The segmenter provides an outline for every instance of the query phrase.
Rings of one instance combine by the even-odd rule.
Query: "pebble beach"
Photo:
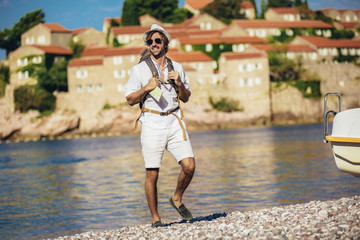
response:
[[[245,212],[217,213],[208,216],[196,217],[192,220],[187,222],[180,219],[177,221],[169,221],[162,219],[166,227],[156,228],[152,228],[150,224],[136,226],[126,227],[118,229],[94,232],[87,232],[70,236],[64,236],[56,239],[61,240],[120,239],[156,240],[157,239],[360,239],[360,196],[353,196],[336,200],[324,201],[313,201],[308,203],[284,206]]]

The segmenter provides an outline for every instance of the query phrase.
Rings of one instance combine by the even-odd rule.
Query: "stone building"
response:
[[[244,16],[248,19],[255,19],[256,17],[256,11],[254,5],[249,1],[242,1],[240,4],[241,10],[240,8],[240,13],[245,15]]]
[[[224,73],[224,78],[222,84],[213,90],[218,91],[221,96],[237,100],[245,113],[250,114],[254,117],[270,117],[270,108],[269,89],[270,91],[269,67],[268,58],[266,52],[260,51],[255,52],[235,53],[222,53],[219,64],[219,72]]]
[[[200,10],[207,6],[210,3],[214,1],[212,0],[185,0],[184,8],[188,9],[191,13],[192,12],[195,16],[200,14]]]
[[[304,35],[309,35],[309,31],[315,35],[320,36],[331,37],[332,35],[333,26],[322,21],[314,20],[290,21],[280,21],[258,20],[234,20],[233,22],[237,25],[242,29],[247,32],[249,36],[256,36],[261,38],[265,38],[273,36],[279,36],[283,33],[292,38],[295,34],[299,29]]]
[[[22,34],[21,39],[21,46],[30,45],[52,45],[61,46],[64,48],[69,49],[69,43],[72,36],[72,32],[71,31],[56,23],[40,23]]]
[[[301,19],[299,10],[295,8],[268,8],[266,12],[265,13],[265,19],[271,21],[300,21]]]
[[[360,57],[360,41],[358,40],[330,39],[322,37],[308,36],[298,36],[289,44],[294,45],[306,45],[312,48],[317,51],[317,56],[318,54],[317,60],[320,61],[333,62],[335,57],[344,56]]]
[[[360,15],[359,17],[360,10],[344,9],[339,9],[329,8],[325,8],[327,9],[323,9],[317,10],[323,12],[324,14],[325,15],[331,18],[336,21],[343,22],[360,22]]]
[[[92,27],[86,27],[88,28],[83,28],[72,30],[72,41],[75,43],[79,43],[84,45],[85,46],[97,47],[106,46],[106,34],[97,30]]]

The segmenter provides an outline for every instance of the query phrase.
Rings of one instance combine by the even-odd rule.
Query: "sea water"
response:
[[[144,193],[144,181],[145,173],[138,134],[125,136],[75,139],[0,144],[0,239],[34,239],[56,237],[90,231],[112,229],[141,224],[151,224],[151,219]],[[322,142],[322,124],[270,127],[256,127],[233,129],[189,132],[196,158],[196,172],[192,182],[185,194],[183,201],[196,217],[232,211],[247,211],[285,205],[303,203],[315,200],[328,200],[351,196],[360,195],[360,179],[337,170],[332,154],[331,146]],[[168,203],[168,198],[173,194],[180,168],[170,154],[165,153],[158,183],[159,203],[159,212],[162,218],[172,222],[180,218]]]

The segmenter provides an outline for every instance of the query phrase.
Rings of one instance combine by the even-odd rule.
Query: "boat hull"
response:
[[[333,151],[334,158],[337,166],[341,171],[349,173],[357,177],[360,177],[360,143],[354,142],[331,142],[331,146]]]

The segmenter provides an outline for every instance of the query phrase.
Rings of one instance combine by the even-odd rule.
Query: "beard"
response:
[[[165,51],[164,47],[154,46],[156,47],[153,47],[149,48],[150,53],[157,59],[165,55]]]

